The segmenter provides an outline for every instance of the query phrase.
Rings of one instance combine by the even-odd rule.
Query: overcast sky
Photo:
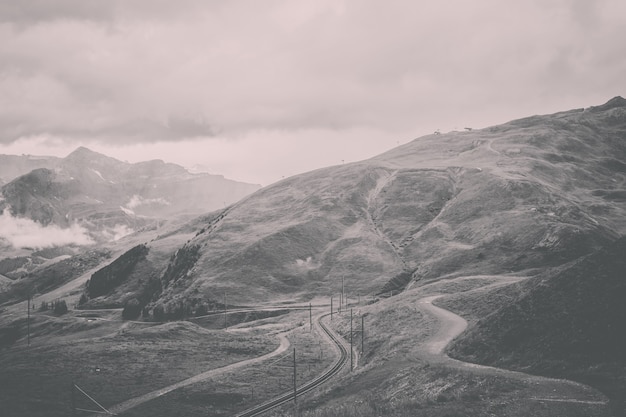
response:
[[[157,158],[191,167],[197,164],[230,178],[266,185],[283,177],[315,168],[363,159],[433,131],[485,127],[521,117],[601,104],[617,95],[626,96],[626,2],[622,0],[476,0],[472,1],[288,0],[0,0],[0,153],[65,155],[80,145],[132,162]]]

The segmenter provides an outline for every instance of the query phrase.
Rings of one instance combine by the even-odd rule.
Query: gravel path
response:
[[[418,307],[426,314],[434,316],[439,322],[437,332],[424,344],[424,358],[430,362],[443,363],[454,368],[468,370],[475,373],[488,374],[519,380],[533,385],[546,395],[532,397],[531,400],[555,403],[566,403],[596,405],[608,412],[608,400],[602,394],[590,387],[573,381],[543,377],[504,369],[465,362],[451,358],[446,355],[444,351],[447,345],[467,328],[468,324],[465,319],[443,308],[433,305],[434,300],[444,295],[433,295],[418,300]]]

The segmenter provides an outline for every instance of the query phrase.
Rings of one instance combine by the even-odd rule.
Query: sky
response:
[[[317,168],[365,159],[429,133],[491,126],[518,118],[601,104],[618,95],[626,96],[626,3],[622,0],[446,0],[429,2],[409,0],[176,0],[0,0],[0,153],[65,156],[80,145],[130,163],[156,158],[239,180],[266,185],[285,177]]]

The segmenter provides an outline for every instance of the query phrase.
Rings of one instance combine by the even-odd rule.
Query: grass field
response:
[[[163,417],[175,415],[199,415],[226,416],[246,409],[276,396],[293,390],[293,349],[296,348],[296,373],[298,386],[320,374],[335,360],[329,345],[320,342],[319,335],[309,332],[308,313],[301,312],[279,317],[271,318],[273,325],[281,326],[288,331],[287,337],[291,344],[287,351],[276,358],[180,389],[130,410],[123,415],[130,417],[136,417],[148,415],[155,417]],[[266,326],[268,318],[264,320]]]
[[[27,347],[23,339],[11,347],[0,351],[0,400],[3,417],[32,416],[68,416],[71,408],[70,388],[73,381],[106,407],[185,379],[200,372],[261,355],[275,349],[277,345],[275,338],[251,332],[230,332],[206,329],[188,322],[174,322],[157,325],[137,324],[69,317],[58,320],[36,315],[33,328],[40,332],[49,331],[49,333],[33,338],[31,346]],[[78,406],[93,409],[93,405],[79,396]]]

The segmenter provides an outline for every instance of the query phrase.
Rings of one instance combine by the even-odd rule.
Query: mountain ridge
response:
[[[64,158],[36,159],[38,167],[13,179],[0,187],[0,211],[17,217],[29,219],[44,226],[54,225],[64,229],[76,224],[87,230],[96,241],[106,241],[118,235],[123,227],[127,233],[157,223],[161,219],[182,215],[199,215],[222,207],[260,188],[260,186],[226,179],[219,175],[189,173],[183,166],[156,160],[134,163],[123,162],[80,146]],[[3,167],[0,171],[9,173],[31,168],[31,156],[18,158],[13,167]],[[7,161],[16,159],[2,156]]]

